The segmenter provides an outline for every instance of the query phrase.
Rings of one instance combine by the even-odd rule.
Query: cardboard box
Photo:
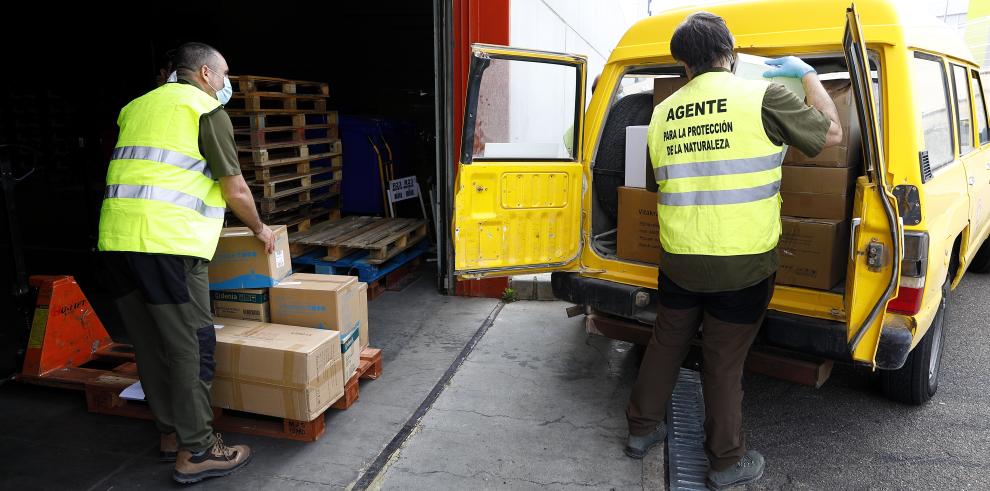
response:
[[[269,291],[271,308],[271,315],[273,322],[291,325],[340,331],[346,335],[358,327],[358,316],[360,309],[360,295],[357,277],[332,275],[298,273],[287,277]]]
[[[275,237],[275,251],[271,254],[266,254],[263,245],[247,227],[224,228],[221,234],[215,255],[209,265],[210,290],[225,290],[251,288],[266,288],[276,285],[278,281],[291,274],[291,258],[289,250],[287,229],[284,225],[271,227]]]
[[[649,150],[647,144],[648,125],[626,126],[625,155],[625,162],[624,183],[626,187],[645,188],[646,184],[647,167],[651,167],[648,155]]]
[[[211,388],[211,400],[212,406],[301,421],[311,421],[321,416],[331,405],[342,397],[344,393],[342,373],[342,359],[337,359],[324,370],[311,384],[301,388],[296,388],[221,377],[214,378]]]
[[[850,216],[854,192],[853,185],[857,174],[856,169],[795,166],[785,165],[782,169],[781,195],[782,199],[782,215],[808,218],[845,219]]]
[[[369,330],[368,317],[367,294],[368,284],[363,282],[359,282],[359,307],[357,319],[359,324],[360,338],[360,345],[361,349],[367,348],[369,345]]]
[[[240,289],[236,290],[215,290],[210,292],[212,313],[216,316],[221,317],[266,322],[270,322],[268,295],[267,289]]]
[[[844,279],[847,267],[848,249],[848,221],[842,220],[797,218],[784,216],[782,220],[782,233],[778,247],[780,262],[775,283],[824,290],[830,290]]]
[[[667,77],[663,78],[658,78],[654,79],[653,104],[655,106],[659,104],[664,100],[686,84],[689,80],[685,77]]]
[[[341,358],[339,333],[335,331],[218,317],[213,320],[220,328],[216,329],[217,346],[214,356],[216,363],[215,376],[253,382],[299,388],[309,385],[325,370],[326,366]]]
[[[659,240],[659,225],[657,215],[657,194],[643,189],[624,187],[618,187],[618,198],[619,208],[617,229],[617,256],[622,259],[628,259],[653,264],[659,264],[661,247]]]
[[[349,333],[341,337],[341,346],[343,362],[343,379],[345,384],[358,368],[360,361],[360,354],[362,349],[360,343],[360,329],[354,329]]]
[[[339,332],[218,317],[213,320],[217,326],[216,370],[211,389],[212,402],[214,406],[303,421],[312,421],[344,394],[343,363],[340,350]]]
[[[851,84],[849,80],[826,80],[821,82],[835,103],[843,133],[843,137],[839,145],[823,149],[821,153],[814,157],[808,157],[795,148],[790,147],[785,156],[784,163],[789,164],[828,167],[858,167],[862,159],[861,152],[862,138],[859,125],[858,114],[852,94]]]

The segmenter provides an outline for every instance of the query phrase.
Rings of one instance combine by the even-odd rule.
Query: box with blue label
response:
[[[351,276],[297,273],[283,279],[278,285],[269,290],[271,319],[275,323],[340,331],[343,337],[359,327],[359,317],[361,313],[361,301],[367,301],[360,295],[358,278]]]
[[[226,290],[250,288],[265,288],[272,287],[291,273],[291,261],[286,226],[273,226],[272,230],[275,238],[275,251],[267,255],[262,244],[247,227],[224,228],[221,234],[215,255],[209,265],[210,290]]]
[[[270,321],[268,294],[267,289],[238,289],[234,290],[215,290],[210,292],[212,312],[215,316],[229,318],[266,322]]]

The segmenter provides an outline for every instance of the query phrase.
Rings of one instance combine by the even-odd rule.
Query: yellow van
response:
[[[852,7],[841,1],[772,0],[718,4],[702,8],[723,17],[736,38],[737,51],[760,56],[798,55],[816,68],[822,79],[845,80],[855,104],[854,136],[862,150],[851,152],[849,202],[832,245],[838,251],[840,280],[823,288],[778,283],[759,342],[788,350],[879,369],[882,391],[894,400],[921,405],[937,391],[948,298],[965,272],[990,273],[990,248],[983,245],[990,231],[990,140],[984,82],[963,40],[946,26],[892,0],[861,0]],[[661,89],[685,75],[669,53],[668,36],[693,8],[665,12],[636,23],[612,51],[585,113],[587,60],[582,56],[485,45],[473,45],[466,111],[454,205],[455,270],[464,278],[551,271],[555,296],[585,307],[581,312],[608,319],[604,335],[633,341],[647,339],[656,313],[657,262],[619,257],[616,246],[617,222],[637,211],[619,208],[616,196],[628,177],[625,133],[630,127],[647,124]],[[826,247],[825,242],[815,238],[806,247]]]

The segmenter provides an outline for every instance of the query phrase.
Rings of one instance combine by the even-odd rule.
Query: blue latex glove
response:
[[[763,76],[767,78],[784,77],[800,78],[809,73],[815,72],[815,69],[796,56],[788,56],[780,58],[765,60],[765,64],[776,67],[765,72]]]

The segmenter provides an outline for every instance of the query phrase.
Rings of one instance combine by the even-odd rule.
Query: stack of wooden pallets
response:
[[[226,109],[233,123],[239,161],[244,175],[252,189],[262,220],[268,224],[287,225],[290,232],[306,230],[313,224],[340,218],[340,191],[343,164],[341,143],[338,136],[338,113],[327,110],[328,84],[257,76],[230,76],[235,92]]]

